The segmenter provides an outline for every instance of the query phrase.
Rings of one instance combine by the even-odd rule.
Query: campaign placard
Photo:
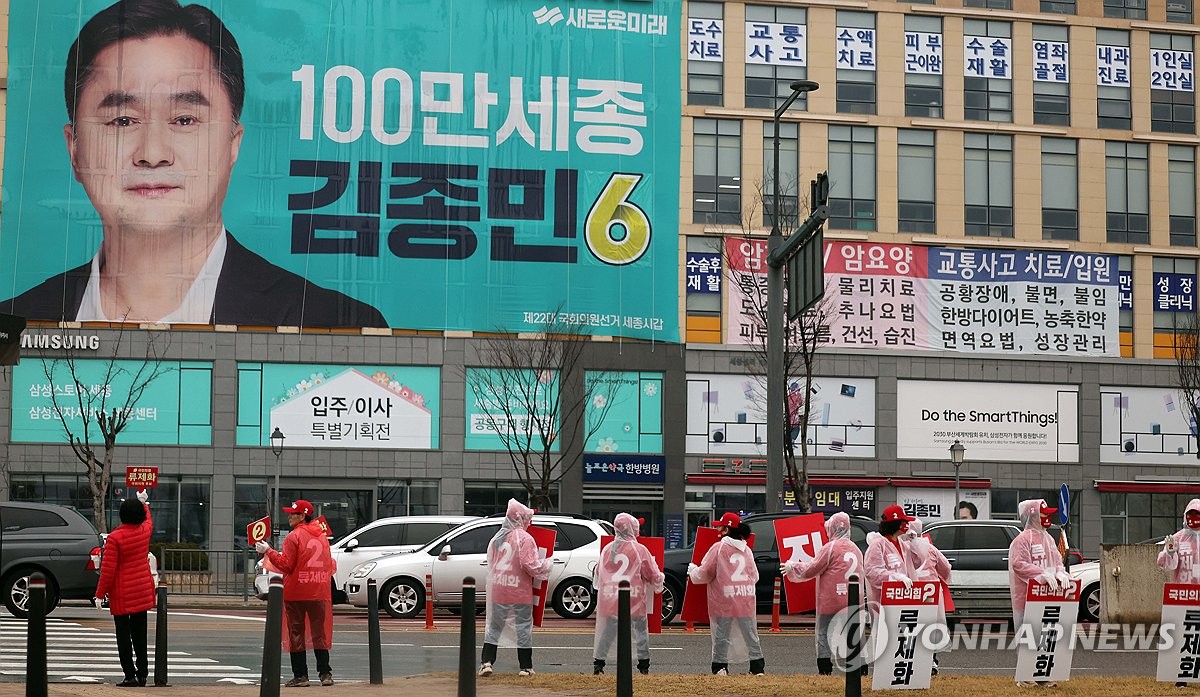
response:
[[[811,562],[820,550],[828,541],[824,527],[824,515],[820,512],[774,520],[774,529],[781,562],[800,561]],[[784,577],[784,587],[788,614],[792,614],[813,611],[815,607],[816,584],[814,580],[799,582],[793,582]]]
[[[128,488],[145,489],[152,489],[157,488],[158,472],[158,468],[151,466],[130,466],[126,468],[126,485]]]
[[[1079,596],[1078,582],[1072,581],[1067,588],[1056,591],[1045,584],[1030,580],[1027,588],[1026,607],[1022,626],[1017,628],[1019,647],[1015,679],[1019,682],[1034,681],[1064,681],[1069,679],[1073,656],[1072,638],[1078,612]]]
[[[1200,682],[1200,584],[1164,584],[1161,620],[1161,631],[1165,638],[1158,651],[1157,681],[1191,683]]]
[[[271,517],[267,516],[251,523],[246,528],[247,534],[248,546],[253,547],[260,541],[268,540],[271,536]]]
[[[555,545],[556,531],[531,525],[527,530],[533,538],[539,550],[543,552],[543,556],[547,558],[551,556]],[[547,600],[548,578],[539,583],[534,589],[535,599],[535,604],[533,620],[535,627],[541,627]]]
[[[875,660],[872,667],[873,676],[872,690],[895,690],[926,689],[930,687],[933,663],[933,649],[929,642],[920,640],[926,628],[936,623],[941,591],[939,583],[933,581],[913,582],[910,588],[899,582],[885,582],[882,587],[881,608],[881,622],[885,631],[876,633]]]
[[[664,571],[665,557],[665,539],[660,537],[652,537],[638,536],[636,541],[645,546],[653,556],[660,571]],[[662,629],[662,593],[655,593],[647,611],[648,627],[649,633],[658,634]],[[604,535],[601,539],[601,551],[614,540],[614,536]]]
[[[702,623],[708,623],[709,619],[706,584],[695,584],[688,578],[683,603],[680,615],[685,622]],[[696,530],[696,536],[691,563],[699,565],[710,548],[720,540],[719,530],[713,527],[701,527]],[[751,534],[746,541],[748,546],[753,549],[755,535]]]

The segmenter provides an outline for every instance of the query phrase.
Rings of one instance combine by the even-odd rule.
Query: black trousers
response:
[[[296,652],[290,652],[290,660],[293,673],[293,677],[308,677],[306,654],[305,650]],[[318,674],[323,675],[327,673],[331,674],[332,670],[330,664],[330,650],[314,649],[317,664]]]
[[[144,684],[148,675],[147,642],[147,612],[114,615],[118,652],[120,661],[126,680],[136,680]]]

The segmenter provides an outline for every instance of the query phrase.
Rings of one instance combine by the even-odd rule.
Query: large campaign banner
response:
[[[1119,356],[1118,332],[1119,296],[1117,256],[1066,251],[953,248],[837,241],[825,243],[826,295],[833,294],[830,345],[842,349],[886,349],[1067,356]]]
[[[687,375],[687,417],[686,452],[690,454],[766,455],[766,385],[764,376],[692,373]],[[806,437],[812,455],[823,457],[847,457],[870,458],[875,456],[876,428],[876,385],[874,379],[858,377],[814,377],[806,394],[804,379],[793,379],[788,383],[786,399],[794,424],[808,402],[810,419]],[[801,437],[800,428],[792,428],[788,434],[798,449]]]
[[[397,449],[437,449],[439,444],[440,392],[441,368],[410,366],[339,366],[329,365],[240,363],[238,367],[238,413],[237,444],[241,446],[269,445],[272,431],[278,427],[285,436],[287,447]]]
[[[576,323],[592,333],[678,341],[681,0],[446,2],[442,0],[203,0],[183,8],[143,0],[28,0],[10,6],[3,213],[0,217],[0,310],[40,320],[121,320],[191,324],[537,331],[552,323]]]
[[[67,443],[67,436],[59,415],[60,410],[74,436],[81,437],[85,420],[92,424],[93,443],[98,436],[95,424],[97,411],[103,408],[106,413],[127,407],[131,386],[142,383],[153,366],[141,360],[118,360],[74,359],[74,368],[65,360],[27,358],[12,369],[12,442]],[[143,445],[210,445],[212,441],[212,364],[207,362],[167,361],[158,366],[162,373],[147,384],[144,391],[129,409],[127,425],[120,435],[121,443]]]
[[[1100,411],[1101,427],[1100,461],[1112,463],[1157,464],[1178,464],[1195,462],[1197,423],[1177,389],[1166,387],[1100,386],[1101,407]]]
[[[1044,462],[1079,462],[1079,386],[1073,385],[1022,383],[897,380],[897,403],[904,407],[897,410],[897,458],[948,461],[950,446],[957,440],[966,448],[967,457],[973,461]]]

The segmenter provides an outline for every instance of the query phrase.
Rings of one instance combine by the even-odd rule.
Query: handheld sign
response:
[[[550,557],[554,550],[556,531],[531,525],[528,530],[539,550],[543,552],[544,557]],[[534,626],[541,627],[544,615],[549,578],[538,582],[534,589],[535,603],[533,622]]]
[[[823,546],[828,543],[824,527],[824,514],[814,513],[775,520],[774,529],[781,562],[796,561],[811,562]],[[793,582],[784,577],[784,586],[788,615],[812,611],[816,608],[815,600],[816,580]]]
[[[1074,580],[1064,589],[1055,592],[1051,587],[1033,580],[1028,583],[1024,621],[1021,627],[1016,628],[1019,648],[1015,679],[1019,682],[1032,681],[1064,681],[1070,678],[1073,655],[1072,637],[1078,612],[1079,594],[1079,582]]]
[[[1157,681],[1193,683],[1200,682],[1200,585],[1167,583],[1164,588],[1160,628],[1165,639],[1158,650]]]
[[[660,634],[662,629],[662,593],[655,593],[652,601],[647,608],[648,632],[654,634]],[[659,537],[645,537],[639,535],[636,539],[640,544],[644,545],[654,558],[660,571],[664,571],[664,562],[665,538]],[[614,536],[604,535],[601,539],[601,551],[614,540]]]
[[[688,577],[681,613],[682,618],[685,622],[704,623],[709,622],[707,591],[704,584],[695,584]],[[701,527],[696,530],[696,538],[691,563],[699,565],[710,548],[719,541],[720,537],[719,531],[712,527]],[[754,537],[752,533],[745,542],[753,549]]]
[[[933,663],[933,648],[930,642],[922,640],[924,632],[937,621],[941,590],[939,583],[931,581],[915,581],[910,589],[900,582],[885,582],[882,587],[880,620],[885,631],[876,640],[872,685],[872,690],[893,690],[926,689],[930,687]]]
[[[324,515],[322,515],[313,520],[321,527],[323,532],[327,537],[332,536],[332,529]]]
[[[253,548],[257,542],[264,541],[271,537],[271,517],[267,516],[251,523],[246,527],[247,533],[248,545]]]
[[[157,488],[158,467],[146,466],[131,466],[126,468],[126,486],[130,488],[143,489],[152,489]]]

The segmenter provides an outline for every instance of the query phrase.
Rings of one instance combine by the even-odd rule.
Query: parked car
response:
[[[352,569],[364,562],[377,557],[409,552],[418,549],[430,541],[468,521],[477,520],[477,516],[447,515],[421,515],[382,518],[362,526],[331,542],[331,554],[338,567],[330,584],[334,604],[347,602],[345,592],[345,583]],[[265,571],[261,557],[256,564],[255,590],[257,598],[265,600],[269,591],[270,579],[280,575]]]
[[[38,503],[4,502],[0,507],[0,588],[5,607],[16,617],[28,617],[29,576],[36,571],[46,575],[46,612],[53,610],[62,600],[90,600],[93,596],[99,579],[100,537],[91,521],[74,508]]]
[[[1069,572],[1073,579],[1078,580],[1081,588],[1080,595],[1080,608],[1079,619],[1085,621],[1098,622],[1101,614],[1101,584],[1100,565],[1099,561],[1091,561],[1072,565]],[[1165,543],[1165,536],[1158,536],[1137,544],[1148,544],[1161,545]]]
[[[989,616],[994,617],[1012,615],[1008,568],[1008,551],[1012,542],[1022,530],[1022,526],[1014,520],[942,520],[928,523],[924,528],[933,543],[946,557],[952,566],[950,589],[956,607],[952,616],[959,617]],[[1070,550],[1073,565],[1084,560],[1077,550]],[[1055,540],[1060,535],[1058,526],[1052,526],[1048,531]]]
[[[774,520],[792,517],[797,513],[779,513],[775,514],[755,514],[746,516],[743,520],[751,529],[755,537],[752,551],[759,571],[759,580],[756,586],[756,599],[760,609],[768,609],[773,601],[774,577],[779,575],[780,559],[774,531]],[[662,613],[664,624],[670,623],[682,608],[682,601],[687,583],[687,566],[692,561],[693,547],[682,548],[665,552],[665,569],[666,578],[663,596]],[[872,519],[860,517],[851,517],[851,540],[865,552],[867,533],[878,530],[878,523]]]
[[[380,606],[393,618],[412,618],[424,609],[425,602],[425,575],[432,574],[433,605],[457,610],[461,606],[462,580],[470,575],[478,580],[477,595],[481,603],[485,601],[486,552],[488,544],[502,524],[502,514],[468,522],[411,553],[378,558],[360,565],[351,571],[345,588],[349,602],[358,607],[367,607],[367,583],[372,578],[377,582]],[[555,529],[557,533],[552,557],[553,563],[548,586],[548,604],[563,618],[581,619],[591,615],[597,603],[591,581],[599,558],[601,536],[615,534],[609,523],[577,515],[539,515],[533,518],[533,526]]]

